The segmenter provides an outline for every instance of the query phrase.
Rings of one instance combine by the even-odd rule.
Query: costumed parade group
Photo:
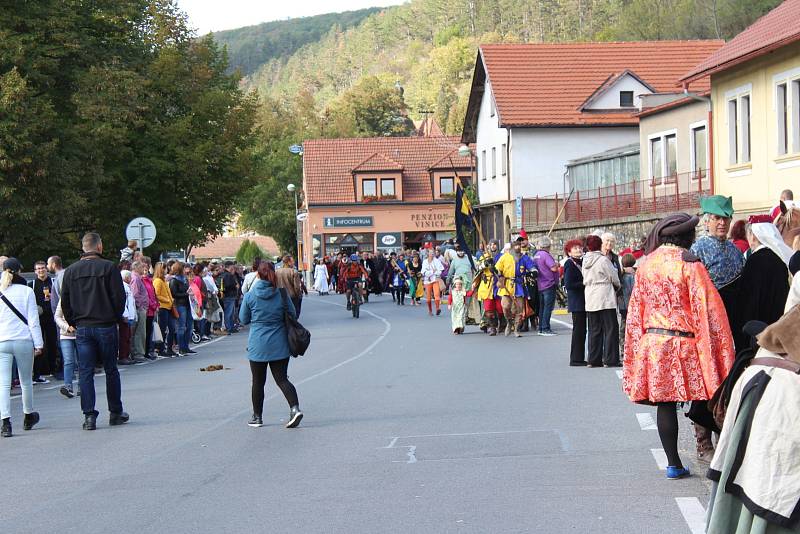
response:
[[[371,293],[390,292],[396,305],[420,305],[424,296],[429,315],[439,315],[445,294],[450,311],[452,332],[459,335],[471,323],[490,335],[516,335],[535,329],[542,336],[555,335],[549,323],[558,294],[565,292],[568,313],[572,314],[571,367],[623,367],[623,390],[633,402],[655,406],[658,433],[668,461],[667,479],[679,479],[691,475],[678,454],[678,410],[681,405],[694,424],[698,459],[711,463],[707,475],[713,482],[707,528],[708,534],[800,532],[800,345],[800,255],[800,203],[794,204],[792,191],[785,190],[774,212],[734,222],[733,198],[718,195],[701,198],[699,217],[677,212],[658,221],[647,236],[616,255],[614,235],[600,232],[565,243],[565,259],[558,263],[550,253],[551,239],[541,237],[533,250],[524,231],[502,249],[496,240],[482,246],[474,257],[451,242],[390,255],[338,255],[320,260],[315,270],[317,292],[328,293],[330,285],[343,294],[350,278],[361,277]]]

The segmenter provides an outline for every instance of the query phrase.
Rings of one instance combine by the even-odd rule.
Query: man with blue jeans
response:
[[[89,232],[82,239],[83,253],[80,260],[66,269],[62,280],[61,297],[62,312],[67,323],[76,329],[76,343],[81,395],[81,407],[85,417],[83,428],[87,430],[95,430],[98,413],[95,409],[94,366],[96,361],[101,361],[105,371],[108,408],[110,413],[109,424],[113,426],[126,423],[130,417],[122,408],[120,375],[117,366],[118,338],[117,324],[123,315],[126,297],[121,275],[113,263],[102,258],[103,245],[99,234]]]
[[[539,294],[539,335],[544,336],[552,336],[556,335],[551,329],[550,320],[554,308],[556,292],[556,287],[559,277],[558,270],[558,264],[552,256],[549,251],[552,245],[550,238],[545,236],[541,238],[537,241],[537,250],[534,256],[534,262],[539,274],[537,278]]]
[[[225,263],[225,270],[221,277],[220,293],[222,294],[224,319],[225,327],[228,335],[235,333],[234,324],[234,317],[237,299],[239,295],[239,285],[238,278],[234,275],[235,267],[234,262],[230,261]]]

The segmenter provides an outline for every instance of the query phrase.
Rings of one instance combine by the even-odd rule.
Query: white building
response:
[[[484,237],[508,240],[512,230],[520,227],[515,199],[558,195],[562,199],[567,192],[566,163],[579,158],[639,142],[638,118],[640,95],[673,94],[680,91],[676,81],[682,74],[721,46],[723,41],[679,41],[603,43],[483,45],[478,52],[462,140],[476,145],[478,194]],[[703,89],[700,82],[693,89]]]

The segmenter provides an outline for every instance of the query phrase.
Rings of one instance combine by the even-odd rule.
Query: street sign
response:
[[[298,155],[302,153],[303,149],[302,145],[296,144],[294,144],[289,147],[289,151],[293,154],[297,154]]]
[[[515,198],[515,213],[516,223],[519,228],[523,228],[523,197],[519,196]]]
[[[155,224],[149,219],[144,217],[137,217],[128,223],[126,230],[126,238],[129,240],[136,240],[140,249],[143,249],[151,245],[157,236]]]
[[[296,215],[297,221],[303,221],[307,219],[308,217],[308,213],[306,212],[301,212]]]
[[[351,216],[347,217],[323,217],[323,227],[327,228],[342,227],[366,227],[373,226],[373,216]]]

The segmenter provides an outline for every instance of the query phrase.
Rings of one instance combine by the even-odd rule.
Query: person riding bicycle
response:
[[[350,261],[345,267],[342,273],[345,281],[346,290],[347,308],[349,311],[351,308],[351,292],[355,285],[361,282],[363,276],[363,279],[368,280],[370,276],[368,272],[359,261],[359,258],[357,254],[352,254],[350,257]]]

